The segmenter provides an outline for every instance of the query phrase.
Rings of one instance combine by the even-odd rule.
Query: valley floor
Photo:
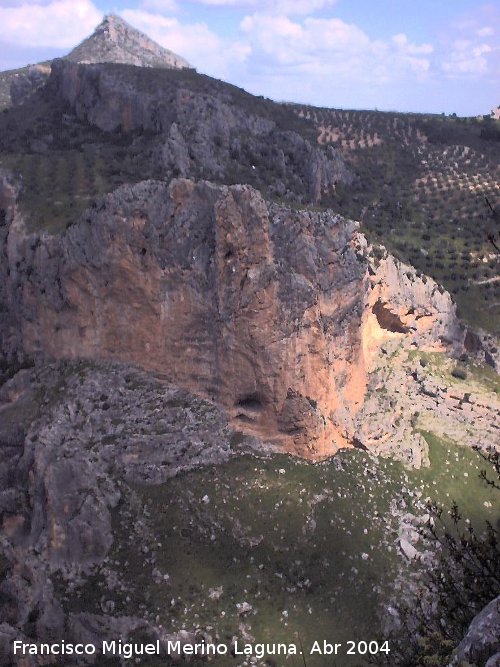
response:
[[[244,434],[229,430],[223,414],[212,404],[161,383],[134,369],[110,364],[103,366],[86,363],[57,364],[37,371],[24,370],[24,389],[9,382],[2,395],[2,440],[11,444],[4,451],[2,472],[17,470],[10,479],[19,481],[32,460],[28,498],[16,487],[1,493],[4,506],[10,497],[11,509],[2,536],[3,591],[21,595],[19,619],[29,613],[29,604],[46,605],[44,623],[54,622],[55,607],[63,614],[67,636],[98,637],[121,622],[134,639],[155,630],[162,637],[202,637],[229,645],[233,642],[302,643],[306,654],[315,642],[379,641],[382,646],[394,604],[413,595],[421,575],[432,561],[433,553],[419,535],[430,501],[449,508],[454,500],[479,529],[485,519],[494,523],[500,519],[494,490],[478,477],[485,463],[478,453],[428,431],[421,431],[429,447],[430,466],[418,470],[406,468],[400,462],[356,450],[344,450],[323,462],[313,463],[263,449]],[[216,658],[216,665],[301,665],[301,656],[251,658],[230,655]],[[364,657],[340,655],[335,659],[315,653],[307,656],[307,667],[364,665]],[[24,560],[39,588],[16,579],[16,570]],[[29,425],[23,443],[13,427],[22,419]],[[141,665],[165,665],[165,659],[150,658]],[[17,513],[12,506],[17,493]]]

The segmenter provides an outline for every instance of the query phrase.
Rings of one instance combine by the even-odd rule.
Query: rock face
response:
[[[60,638],[99,643],[102,638],[125,637],[139,628],[162,640],[162,635],[142,618],[74,613],[63,609],[64,591],[71,591],[76,582],[91,574],[94,566],[103,563],[117,538],[112,515],[122,498],[122,484],[161,484],[174,475],[202,464],[220,463],[233,455],[232,441],[234,437],[220,408],[136,370],[119,365],[79,362],[47,365],[37,370],[23,370],[1,387],[0,394],[0,517],[0,665],[12,665],[12,640],[35,636],[42,641]],[[27,657],[23,665],[48,664]],[[55,591],[58,580],[64,582],[60,590]],[[111,611],[103,602],[103,613]]]
[[[415,269],[398,261],[386,252],[381,258],[374,257],[363,236],[358,236],[359,250],[368,260],[368,285],[361,331],[363,356],[367,378],[363,403],[356,415],[356,430],[358,441],[367,449],[377,454],[393,456],[414,467],[428,464],[427,443],[417,430],[414,416],[417,410],[435,410],[435,405],[429,406],[418,400],[419,386],[407,365],[408,354],[417,351],[457,353],[462,351],[464,332],[455,315],[455,308],[449,295],[430,278],[418,275]],[[457,419],[452,409],[451,415],[442,410],[443,423],[447,425]]]
[[[355,418],[364,401],[372,343],[381,335],[396,335],[428,345],[442,345],[441,338],[456,336],[457,325],[449,296],[438,294],[436,284],[423,288],[406,283],[398,292],[398,266],[389,258],[379,268],[388,277],[384,288],[369,276],[366,250],[354,224],[330,213],[299,211],[268,204],[250,186],[219,186],[180,179],[168,184],[150,181],[122,187],[104,198],[60,238],[24,233],[22,217],[16,212],[14,187],[5,180],[4,271],[2,335],[2,348],[7,357],[112,359],[131,363],[161,374],[170,381],[222,404],[239,429],[275,443],[278,447],[308,457],[326,455],[353,441],[359,428]],[[395,317],[406,331],[393,334]]]
[[[10,95],[13,105],[23,104],[32,94],[46,83],[51,71],[50,64],[43,63],[29,66],[24,73],[20,74],[11,81],[10,88]]]
[[[68,60],[80,63],[97,63],[110,62],[128,64],[144,67],[181,69],[190,67],[188,62],[171,51],[160,46],[144,34],[131,26],[119,16],[111,14],[106,16],[91,36],[86,39],[66,56]]]
[[[21,299],[16,329],[21,335],[23,350],[30,356],[105,358],[132,362],[146,369],[162,372],[173,382],[206,395],[226,406],[241,424],[267,437],[278,435],[287,448],[302,453],[324,453],[346,441],[351,409],[362,399],[362,365],[358,334],[362,309],[363,264],[357,262],[350,243],[354,227],[328,214],[301,214],[267,206],[258,193],[246,186],[220,187],[178,179],[169,186],[151,181],[117,190],[62,237],[42,239],[40,245],[10,234],[10,305]],[[334,412],[340,408],[345,414],[342,425],[335,420]],[[29,282],[25,282],[23,266],[31,265]]]
[[[373,453],[392,456],[414,467],[428,464],[428,446],[420,431],[428,431],[455,442],[487,451],[498,441],[498,413],[500,406],[497,393],[474,376],[473,363],[471,377],[456,375],[458,359],[468,349],[466,342],[471,335],[455,317],[454,307],[448,294],[431,279],[418,274],[414,268],[400,263],[388,254],[375,259],[363,239],[359,250],[367,256],[370,288],[367,293],[361,334],[364,360],[367,373],[367,386],[362,408],[356,413],[357,440]],[[483,342],[474,353],[483,364],[488,360]]]
[[[455,308],[448,293],[438,286],[436,282],[426,276],[419,276],[414,268],[397,261],[391,255],[387,254],[374,264],[372,259],[370,270],[370,279],[371,287],[368,302],[369,308],[367,316],[364,343],[365,356],[373,367],[372,352],[377,354],[381,344],[393,340],[405,340],[409,336],[414,347],[423,350],[429,346],[436,349],[438,343],[443,349],[465,336],[455,315]]]
[[[449,667],[456,667],[464,663],[487,664],[487,667],[496,667],[500,662],[500,597],[497,597],[488,604],[472,621],[464,638],[457,648],[452,661]]]
[[[48,94],[70,108],[78,118],[108,133],[120,131],[127,135],[137,133],[156,136],[152,159],[165,177],[190,177],[224,183],[252,183],[274,196],[304,203],[319,202],[322,195],[340,182],[351,183],[354,179],[339,153],[331,147],[327,149],[320,148],[292,129],[296,120],[287,109],[269,101],[262,101],[237,88],[194,73],[176,73],[106,64],[83,65],[59,59],[53,62]]]

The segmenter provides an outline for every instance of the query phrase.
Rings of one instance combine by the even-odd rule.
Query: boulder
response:
[[[498,660],[500,652],[500,596],[499,596],[486,605],[480,613],[475,616],[470,625],[464,637],[455,651],[454,655],[449,667],[455,667],[464,662],[468,662],[476,664],[486,664],[491,667],[499,664]]]

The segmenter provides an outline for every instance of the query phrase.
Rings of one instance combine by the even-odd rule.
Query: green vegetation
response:
[[[466,391],[470,389],[472,391],[477,390],[490,392],[500,395],[500,376],[490,366],[468,359],[458,364],[445,353],[437,352],[423,352],[416,350],[411,350],[408,355],[408,361],[419,359],[421,364],[426,368],[431,376],[438,378],[441,383],[449,387],[457,386]],[[459,377],[454,373],[457,369],[461,371],[460,376],[465,374],[465,378]]]
[[[298,634],[307,648],[318,638],[343,642],[364,638],[381,639],[381,608],[392,600],[396,582],[420,571],[418,563],[407,564],[398,553],[398,514],[424,512],[426,500],[449,504],[453,498],[479,520],[499,516],[496,509],[487,505],[493,499],[492,490],[482,483],[477,473],[482,461],[476,452],[455,446],[426,432],[430,447],[431,468],[420,471],[408,470],[395,461],[372,458],[360,451],[345,451],[322,463],[312,464],[283,455],[263,457],[248,454],[218,466],[202,468],[158,486],[122,486],[122,500],[114,513],[114,548],[104,569],[118,572],[122,591],[108,590],[101,570],[66,602],[69,609],[98,610],[111,599],[116,613],[129,613],[138,609],[149,610],[150,618],[157,618],[171,631],[183,629],[205,631],[220,641],[230,643],[241,622],[256,641],[298,642]],[[331,658],[309,656],[308,667],[331,666]],[[337,665],[363,665],[363,658],[341,658]],[[239,615],[236,605],[246,602],[252,606],[248,614]],[[220,666],[239,664],[230,657],[218,660]]]
[[[430,508],[431,521],[421,529],[422,535],[437,548],[438,560],[435,567],[429,569],[414,600],[400,600],[398,606],[402,626],[395,631],[393,644],[394,648],[389,664],[399,667],[431,666],[442,667],[449,664],[454,650],[463,639],[474,617],[500,594],[500,521],[498,516],[484,520],[468,513],[475,502],[470,494],[468,508],[453,501],[447,512],[439,505]],[[484,485],[495,491],[497,502],[500,489],[500,456],[493,450],[481,457],[485,467],[478,476]],[[476,665],[484,665],[492,651],[476,645],[468,658]]]
[[[77,219],[81,212],[91,204],[94,197],[110,189],[109,179],[102,161],[94,154],[87,160],[84,153],[74,150],[51,152],[45,154],[9,154],[2,156],[2,163],[12,171],[24,175],[20,204],[26,215],[28,231],[35,231],[41,228],[53,233],[61,232]]]
[[[75,222],[84,209],[94,204],[96,198],[126,183],[133,183],[146,178],[156,178],[160,175],[150,157],[151,141],[149,136],[125,135],[118,133],[105,133],[90,125],[80,122],[73,116],[64,115],[62,109],[53,108],[41,93],[37,108],[28,105],[9,109],[0,114],[0,166],[4,166],[18,177],[21,185],[20,204],[27,222],[28,231],[44,230],[50,233],[59,233]]]
[[[409,479],[415,484],[419,484],[425,496],[430,498],[434,504],[443,507],[450,507],[453,502],[457,503],[467,517],[477,525],[483,524],[485,518],[492,520],[500,519],[497,507],[496,513],[492,510],[497,500],[495,492],[483,483],[480,477],[480,472],[484,467],[484,462],[478,453],[467,447],[460,447],[448,440],[425,431],[421,431],[429,446],[430,467],[408,472]],[[492,508],[488,507],[492,502]]]
[[[485,198],[496,208],[500,203],[500,196],[497,135],[500,127],[500,122],[484,118],[461,118],[427,115],[321,109],[301,106],[295,108],[297,112],[316,123],[321,142],[337,147],[360,178],[355,187],[337,186],[334,192],[325,194],[323,202],[347,216],[361,221],[363,230],[371,241],[384,244],[394,254],[444,285],[454,296],[462,316],[472,324],[497,334],[500,330],[500,286],[497,254],[487,235],[498,232]]]

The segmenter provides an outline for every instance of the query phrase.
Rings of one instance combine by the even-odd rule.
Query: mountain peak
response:
[[[122,18],[114,13],[105,16],[92,34],[68,54],[67,59],[82,63],[93,63],[112,62],[147,67],[183,69],[191,67],[186,60],[169,50],[162,47],[144,34],[130,25]]]
[[[106,30],[110,32],[110,35],[112,38],[111,31],[118,29],[130,29],[131,27],[128,23],[117,14],[112,13],[104,16],[104,17],[100,24],[96,28],[94,32],[95,33],[106,31]]]

